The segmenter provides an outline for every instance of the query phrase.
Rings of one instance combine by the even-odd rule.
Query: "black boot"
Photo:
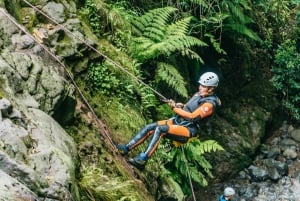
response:
[[[147,164],[148,158],[146,154],[142,153],[139,154],[139,155],[133,158],[131,158],[127,161],[131,164],[140,170],[143,170],[144,169],[146,164]]]
[[[129,151],[128,147],[125,145],[116,145],[116,147],[119,153],[123,156],[127,155]]]

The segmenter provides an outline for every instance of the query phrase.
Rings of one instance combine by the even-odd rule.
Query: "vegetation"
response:
[[[181,147],[173,148],[170,152],[166,153],[160,153],[160,154],[165,162],[165,166],[168,172],[167,174],[171,176],[176,182],[178,182],[185,194],[191,194],[191,187],[189,183],[189,178],[190,176],[192,181],[195,185],[199,185],[203,187],[208,186],[208,182],[205,177],[213,178],[212,170],[213,168],[209,161],[205,158],[204,154],[224,150],[222,146],[218,144],[215,140],[211,140],[201,141],[198,139],[190,142],[186,144]]]
[[[80,182],[81,188],[86,190],[86,200],[107,200],[124,201],[122,200],[138,201],[137,197],[139,197],[136,191],[137,190],[132,187],[134,183],[134,182],[130,180],[125,181],[117,180],[112,180],[103,173],[103,170],[92,166],[91,166],[86,169],[83,171],[84,176]],[[100,186],[99,185],[99,180],[105,184]]]
[[[130,52],[140,63],[149,64],[149,60],[154,67],[151,71],[156,71],[155,76],[151,78],[157,83],[161,81],[165,82],[167,86],[176,91],[181,96],[186,98],[188,94],[183,78],[180,74],[177,67],[171,64],[170,58],[175,57],[178,53],[191,59],[195,59],[202,63],[204,63],[199,55],[191,49],[194,46],[206,46],[206,43],[192,36],[188,36],[189,26],[192,18],[188,17],[178,20],[170,24],[168,23],[171,17],[178,9],[171,7],[167,7],[163,8],[158,8],[150,11],[139,17],[133,19],[132,22],[135,36],[131,39],[133,40],[130,47]]]
[[[90,81],[92,88],[93,89],[104,95],[109,96],[113,96],[121,98],[122,97],[132,98],[133,94],[133,85],[130,83],[121,83],[125,81],[125,80],[120,79],[113,70],[113,66],[107,62],[99,63],[91,63],[88,68],[88,77]]]
[[[272,80],[273,84],[278,91],[282,98],[283,105],[289,112],[292,117],[297,120],[300,120],[300,107],[299,109],[300,101],[300,53],[297,49],[297,44],[295,40],[287,39],[284,43],[280,45],[276,51],[275,57],[274,64],[272,68],[273,76]]]
[[[4,88],[5,80],[4,79],[0,77],[0,84],[1,82],[0,87],[0,99],[4,97],[5,97],[5,93]]]
[[[138,78],[146,82],[150,86],[168,96],[183,100],[187,98],[195,84],[189,84],[201,70],[203,66],[209,62],[216,66],[222,64],[224,74],[230,74],[230,65],[234,63],[227,51],[243,51],[247,55],[255,55],[254,51],[266,53],[269,64],[275,57],[272,69],[267,69],[266,78],[272,72],[274,86],[280,91],[283,98],[283,104],[294,118],[299,120],[299,95],[299,62],[296,35],[291,36],[296,40],[288,40],[284,39],[294,31],[286,26],[286,21],[293,26],[299,22],[299,4],[295,1],[267,0],[250,2],[245,0],[232,1],[228,0],[222,1],[215,0],[205,1],[201,0],[163,1],[159,5],[154,1],[141,2],[120,0],[112,1],[108,4],[98,1],[86,0],[85,12],[92,28],[97,36],[107,38],[123,53],[128,55],[135,63],[134,70],[138,71]],[[96,92],[106,96],[111,96],[117,98],[123,97],[122,101],[125,105],[134,103],[139,107],[143,108],[143,114],[147,121],[152,121],[170,116],[170,111],[159,102],[153,91],[142,85],[135,85],[128,79],[114,71],[107,60],[99,62],[92,62],[89,66],[88,81]],[[196,141],[186,145],[184,149],[186,152],[193,182],[203,186],[208,184],[207,178],[213,177],[211,164],[204,158],[204,152],[218,151],[224,149],[215,141]],[[163,156],[169,161],[165,165],[169,172],[182,187],[186,193],[190,193],[183,157],[178,148]],[[249,78],[258,76],[255,63],[245,64],[240,64],[241,58],[236,58],[237,62],[242,73],[241,77]],[[275,54],[273,48],[281,44]],[[295,20],[289,21],[293,16]],[[123,22],[121,16],[125,16]],[[235,93],[234,88],[230,89]],[[127,64],[126,68],[130,68]]]
[[[236,0],[172,0],[152,1],[116,0],[112,1],[92,0],[85,0],[80,14],[88,23],[97,40],[97,47],[119,65],[132,74],[130,75],[119,69],[106,58],[93,55],[89,59],[86,71],[76,80],[84,91],[99,117],[104,120],[113,134],[114,140],[121,142],[130,138],[137,129],[147,122],[167,118],[173,114],[167,106],[161,102],[154,92],[148,86],[160,92],[166,96],[184,101],[197,87],[196,80],[206,64],[212,64],[214,70],[220,70],[220,75],[226,77],[222,93],[228,95],[230,100],[244,95],[243,103],[233,103],[227,111],[236,110],[242,104],[248,104],[249,94],[242,93],[248,84],[263,76],[262,80],[271,80],[284,106],[293,120],[300,121],[299,105],[300,101],[300,55],[299,45],[300,3],[296,0],[262,0],[258,1]],[[209,179],[213,178],[213,167],[205,156],[213,152],[224,150],[217,140],[202,141],[196,140],[184,145],[185,158],[180,148],[172,150],[166,153],[163,149],[159,149],[157,154],[161,156],[157,159],[169,175],[177,181],[187,195],[191,193],[185,164],[188,164],[191,178],[193,183],[202,186],[208,185]],[[123,188],[131,187],[131,181],[114,180],[110,181],[96,162],[99,158],[96,156],[82,167],[81,188],[87,191],[85,200],[135,200],[134,193],[136,189],[125,193]],[[88,140],[87,133],[97,133],[91,129],[92,125],[83,125],[83,119],[78,128],[69,128],[75,140],[79,141],[83,139]],[[19,7],[6,0],[5,4],[20,22],[23,17]],[[224,112],[228,121],[238,127],[241,123],[236,121],[236,117]],[[0,98],[5,96],[2,85],[4,81],[0,79]],[[261,66],[256,64],[257,58],[265,58]],[[244,158],[237,158],[241,163],[241,168],[246,165]],[[98,147],[93,147],[94,151],[103,154],[103,150]],[[147,86],[136,82],[135,78],[148,84]],[[99,186],[99,180],[105,184]],[[235,82],[243,84],[237,86]],[[96,191],[90,192],[91,188]]]
[[[84,15],[86,15],[90,25],[93,31],[96,35],[100,36],[100,31],[102,30],[101,23],[100,25],[101,20],[100,16],[98,14],[98,9],[96,3],[93,2],[93,0],[86,0],[85,2],[85,6],[83,12]]]

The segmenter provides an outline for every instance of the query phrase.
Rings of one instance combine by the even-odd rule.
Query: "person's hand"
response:
[[[184,104],[182,103],[176,103],[174,100],[170,99],[167,101],[170,107],[172,108],[176,107],[177,108],[183,108],[184,106]]]
[[[175,106],[177,108],[183,108],[184,106],[184,104],[182,103],[176,103]]]
[[[175,101],[171,99],[170,99],[167,101],[169,106],[172,108],[174,108],[176,105]]]

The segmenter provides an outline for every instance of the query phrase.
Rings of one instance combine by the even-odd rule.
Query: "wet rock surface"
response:
[[[1,98],[0,101],[0,174],[0,201],[38,200],[47,199],[60,200],[78,200],[76,197],[75,170],[75,166],[77,159],[77,154],[75,142],[63,129],[58,123],[53,120],[51,116],[38,109],[20,106],[5,98]]]
[[[217,200],[222,193],[224,188],[228,186],[233,187],[237,191],[232,201],[300,201],[300,145],[299,141],[300,129],[299,127],[294,128],[293,126],[284,122],[279,130],[259,148],[258,152],[251,165],[243,170],[233,179],[223,183],[214,184],[214,185],[203,191],[197,193],[197,197],[200,201],[205,200]]]

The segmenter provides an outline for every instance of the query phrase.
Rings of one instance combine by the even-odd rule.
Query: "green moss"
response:
[[[107,147],[107,142],[101,135],[101,130],[97,129],[91,121],[92,116],[88,108],[82,106],[82,111],[78,111],[75,121],[66,130],[74,139],[78,143],[78,147],[81,164],[80,169],[80,176],[79,180],[81,201],[98,200],[151,200],[151,197],[140,197],[147,195],[141,187],[132,181],[132,177],[124,165],[112,155]],[[124,142],[133,136],[133,133],[146,123],[142,116],[140,111],[139,106],[130,105],[122,103],[123,101],[116,97],[107,97],[101,94],[91,92],[83,78],[75,81],[88,100],[90,105],[96,113],[98,118],[106,125],[110,136],[115,142]],[[85,145],[90,145],[88,152],[86,152]],[[112,161],[108,166],[108,161]]]
[[[21,22],[22,18],[22,14],[20,4],[18,0],[4,0],[5,6],[8,11],[17,21]]]
[[[6,96],[5,93],[6,95],[4,88],[5,80],[4,79],[0,77],[0,98],[6,97]]]
[[[71,51],[73,47],[72,46],[73,42],[72,44],[72,40],[69,36],[65,35],[63,39],[59,41],[59,45],[57,46],[56,47],[56,54],[61,56],[65,57],[66,53],[66,51],[70,46]]]
[[[138,190],[135,186],[135,182],[132,180],[121,180],[117,178],[113,179],[105,174],[105,170],[94,167],[88,167],[82,172],[83,176],[81,182],[80,180],[80,185],[83,191],[87,192],[91,196],[90,192],[92,192],[93,200],[125,200],[136,201],[143,200],[145,199],[139,196]],[[86,199],[89,200],[91,199]]]
[[[32,31],[37,20],[35,11],[31,8],[27,7],[21,9],[22,22],[29,31]]]
[[[136,106],[130,105],[122,104],[118,98],[110,97],[106,97],[100,94],[98,94],[92,98],[92,103],[97,104],[96,113],[100,116],[102,120],[104,120],[106,125],[109,125],[109,129],[112,136],[117,142],[126,141],[133,136],[134,133],[138,130],[145,124],[145,120],[142,118],[141,111],[140,112]]]
[[[92,39],[94,41],[98,41],[98,39],[94,33],[93,32],[91,28],[88,24],[89,24],[88,21],[87,17],[86,19],[86,15],[83,10],[82,12],[81,10],[77,16],[80,21],[83,28],[85,35],[86,33],[86,38]]]
[[[4,94],[1,90],[2,89],[0,89],[0,99],[6,96]]]
[[[4,0],[0,0],[0,7],[5,7]]]

